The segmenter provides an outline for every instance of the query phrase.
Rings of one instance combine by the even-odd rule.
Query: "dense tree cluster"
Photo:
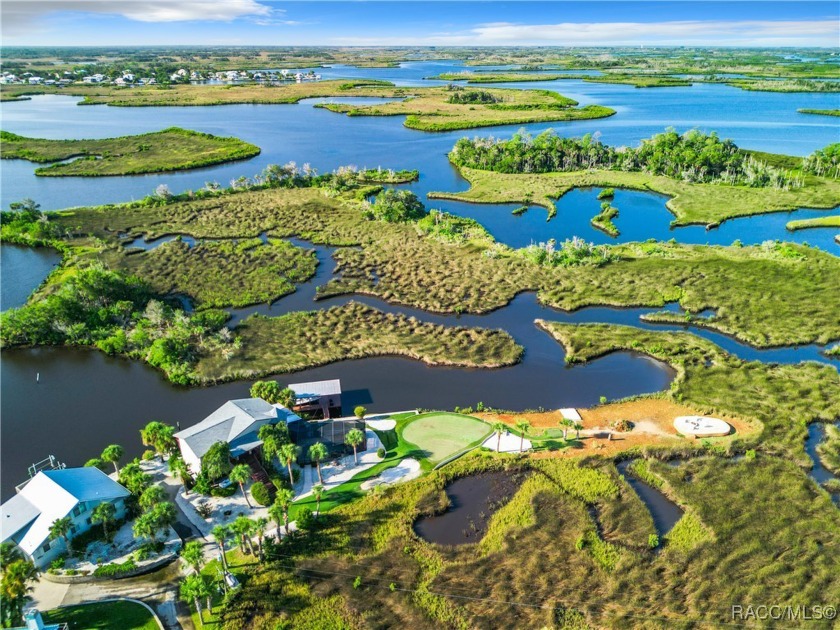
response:
[[[804,159],[803,164],[803,169],[807,172],[818,175],[837,179],[840,178],[840,143],[833,143],[821,149],[819,149]]]
[[[148,288],[139,278],[92,266],[72,276],[59,288],[39,301],[0,314],[0,342],[3,346],[68,344],[77,345],[93,345],[110,354],[123,354],[142,359],[166,372],[170,379],[182,385],[192,382],[192,366],[203,351],[220,350],[233,353],[239,344],[224,324],[228,316],[222,311],[210,310],[191,315],[156,300]]]
[[[607,146],[590,134],[577,138],[564,138],[549,130],[535,137],[523,132],[517,133],[508,140],[489,138],[460,139],[449,156],[456,165],[508,173],[539,173],[596,169],[639,171],[676,178],[695,183],[723,183],[756,186],[790,187],[795,182],[791,176],[756,159],[741,150],[730,140],[721,140],[715,133],[705,134],[697,130],[692,130],[680,135],[673,128],[644,140],[637,148]]]
[[[458,104],[490,104],[497,103],[500,99],[492,94],[491,92],[480,90],[471,90],[469,91],[455,91],[448,99],[447,103]]]
[[[388,189],[379,193],[373,203],[367,203],[365,213],[368,218],[394,223],[401,222],[416,221],[427,215],[423,204],[414,193],[406,190],[398,190]]]

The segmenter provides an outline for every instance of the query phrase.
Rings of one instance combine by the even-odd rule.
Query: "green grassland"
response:
[[[335,255],[340,278],[328,284],[322,295],[357,292],[437,312],[485,312],[505,305],[520,291],[537,290],[542,302],[564,309],[576,309],[587,305],[658,306],[677,299],[690,312],[714,307],[718,314],[707,325],[759,346],[832,341],[840,337],[840,323],[836,315],[836,297],[840,291],[840,261],[828,253],[798,245],[775,244],[765,247],[710,247],[660,243],[622,244],[609,248],[616,260],[605,265],[547,266],[533,262],[524,252],[497,245],[479,226],[469,223],[463,232],[446,239],[422,232],[417,224],[361,221],[358,202],[328,197],[316,188],[283,190],[260,190],[161,205],[130,204],[118,207],[80,208],[52,216],[62,230],[113,239],[116,232],[143,233],[149,238],[179,233],[199,238],[252,238],[267,230],[273,237],[299,236],[318,243],[360,246],[340,249]],[[767,288],[768,277],[774,278],[772,291]],[[496,174],[497,180],[519,177]]]
[[[294,104],[305,98],[337,96],[363,96],[386,97],[404,94],[403,90],[387,82],[359,80],[332,80],[319,82],[294,83],[280,86],[273,86],[250,83],[223,85],[182,85],[137,87],[129,88],[104,85],[72,85],[65,88],[57,88],[53,86],[27,86],[21,85],[1,86],[0,95],[12,97],[42,94],[62,94],[82,97],[81,105],[92,105],[103,104],[128,107],[139,106],[206,106],[236,104]]]
[[[638,88],[657,87],[686,87],[692,85],[692,81],[675,77],[655,75],[609,74],[602,76],[593,76],[563,73],[559,74],[551,73],[502,73],[490,72],[484,73],[464,72],[462,73],[445,73],[428,78],[447,81],[465,81],[469,83],[489,84],[495,83],[531,82],[550,81],[568,79],[581,80],[586,82],[620,84],[632,85]]]
[[[162,294],[188,295],[194,300],[196,308],[241,307],[259,303],[269,303],[295,290],[295,285],[308,280],[314,274],[317,262],[314,252],[301,249],[285,241],[272,239],[264,245],[260,239],[247,239],[236,241],[204,241],[191,248],[186,243],[178,240],[163,244],[149,251],[138,252],[116,248],[108,250],[101,256],[108,266],[147,279],[154,290]]]
[[[523,124],[532,122],[577,120],[606,117],[616,113],[611,108],[593,105],[576,108],[577,102],[553,92],[542,90],[490,90],[499,101],[489,104],[458,104],[448,102],[453,92],[441,87],[396,87],[387,82],[358,80],[348,81],[334,80],[277,86],[267,86],[250,84],[218,86],[198,85],[177,85],[165,89],[160,87],[116,88],[105,86],[72,86],[59,89],[48,86],[3,86],[0,91],[4,98],[46,93],[59,93],[84,97],[81,105],[106,104],[116,106],[196,106],[238,104],[292,104],[306,98],[360,96],[405,99],[397,102],[375,105],[323,104],[324,109],[354,116],[375,116],[406,115],[406,127],[426,131],[443,131],[509,124]]]
[[[840,426],[828,424],[825,429],[825,439],[817,446],[817,452],[823,465],[836,475],[840,475]]]
[[[799,113],[808,114],[830,116],[840,116],[840,109],[809,109],[799,109],[797,110]]]
[[[484,104],[454,103],[449,101],[457,92],[442,87],[414,89],[409,97],[401,101],[375,105],[325,104],[318,106],[352,116],[381,116],[406,115],[405,126],[422,131],[446,131],[491,126],[549,121],[564,121],[607,117],[615,113],[612,109],[594,104],[578,108],[576,102],[557,93],[545,90],[526,90],[490,89],[486,91],[496,102]]]
[[[75,140],[56,140],[29,138],[6,132],[0,132],[0,144],[3,159],[22,159],[39,163],[46,163],[78,158],[72,161],[39,168],[35,172],[38,176],[98,176],[142,174],[191,169],[250,158],[260,153],[260,148],[236,138],[223,138],[203,133],[173,127],[158,132],[115,138]]]
[[[514,364],[521,358],[522,350],[505,331],[462,327],[449,327],[424,323],[405,316],[386,313],[358,303],[315,311],[291,313],[278,317],[251,316],[234,329],[241,341],[241,350],[228,357],[215,354],[200,358],[196,367],[196,375],[203,382],[250,379],[269,374],[292,372],[341,360],[390,355],[411,358],[432,365],[446,365],[491,368]]]
[[[792,231],[811,228],[840,227],[840,215],[833,215],[835,216],[830,216],[815,218],[789,221],[786,225],[786,229]]]
[[[713,183],[688,183],[668,177],[639,172],[601,170],[531,174],[507,174],[464,167],[460,169],[462,176],[470,182],[469,190],[457,193],[437,192],[428,193],[431,199],[448,199],[478,203],[524,203],[528,200],[553,212],[555,200],[576,187],[611,187],[654,192],[669,196],[666,206],[675,216],[673,225],[705,224],[714,227],[729,218],[802,208],[832,208],[840,205],[840,181],[811,175],[804,176],[804,187],[789,190],[725,185]]]
[[[740,79],[724,80],[729,85],[750,91],[797,93],[824,92],[836,93],[840,91],[840,83],[833,81],[824,81],[797,79],[779,80],[764,80],[760,78],[753,79]]]

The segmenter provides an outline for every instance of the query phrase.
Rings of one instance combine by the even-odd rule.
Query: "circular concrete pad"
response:
[[[701,416],[680,416],[675,418],[674,424],[675,429],[682,435],[698,437],[711,437],[728,435],[731,431],[731,426],[726,422],[716,418]]]

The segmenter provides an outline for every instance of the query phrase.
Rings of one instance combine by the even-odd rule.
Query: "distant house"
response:
[[[216,442],[225,442],[229,444],[232,458],[238,458],[258,449],[263,444],[258,435],[259,429],[266,424],[275,424],[280,421],[291,422],[301,420],[298,416],[282,406],[270,404],[259,398],[250,398],[229,401],[199,423],[175,434],[180,451],[185,462],[193,474],[198,474],[201,469],[201,459]]]
[[[293,407],[296,411],[309,412],[321,411],[324,418],[329,418],[332,414],[341,416],[341,384],[339,379],[292,384],[288,386],[295,394],[296,401]]]
[[[72,522],[69,538],[88,530],[91,526],[91,512],[98,505],[105,502],[113,503],[116,509],[115,519],[125,516],[125,500],[131,493],[96,467],[84,467],[41,471],[23,486],[16,495],[0,506],[0,542],[12,541],[38,568],[46,568],[52,560],[67,551],[63,540],[50,540],[50,528],[54,521],[69,516]]]
[[[35,85],[40,84],[43,82],[43,78],[38,76],[32,76],[28,78],[28,83],[31,85]]]

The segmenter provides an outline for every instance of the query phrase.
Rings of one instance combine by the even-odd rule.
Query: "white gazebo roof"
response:
[[[680,434],[689,436],[704,437],[724,436],[729,434],[731,430],[731,426],[725,421],[715,418],[703,416],[680,416],[675,418],[674,423],[674,427]]]

